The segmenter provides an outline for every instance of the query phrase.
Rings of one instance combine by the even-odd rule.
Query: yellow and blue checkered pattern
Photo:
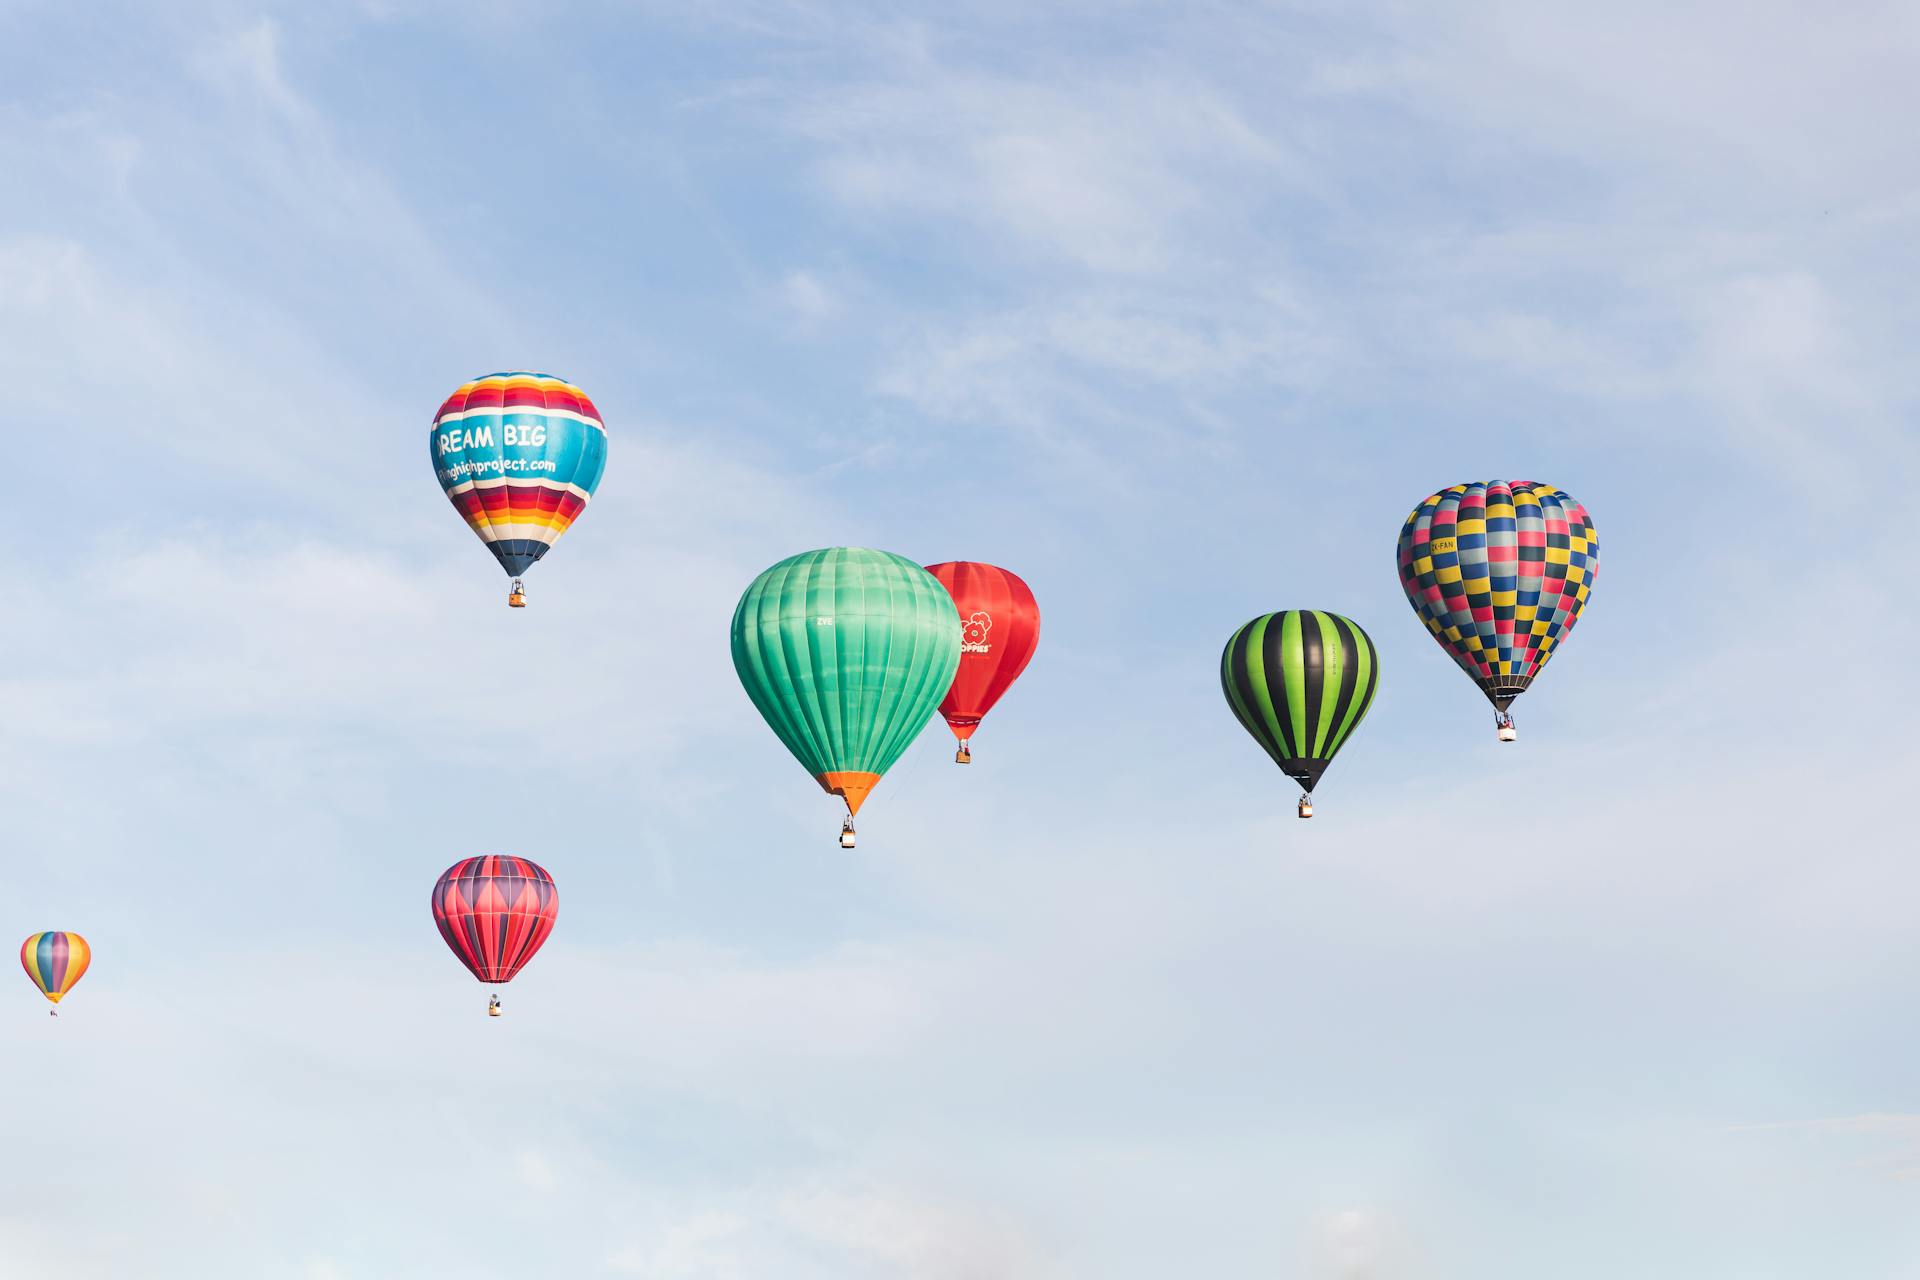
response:
[[[1425,626],[1502,711],[1530,684],[1574,625],[1591,591],[1598,564],[1597,534],[1585,508],[1564,491],[1531,481],[1460,484],[1429,496],[1407,517],[1398,542],[1398,567],[1404,591]]]

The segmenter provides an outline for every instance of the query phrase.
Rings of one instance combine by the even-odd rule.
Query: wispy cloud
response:
[[[262,102],[295,124],[310,125],[316,122],[313,108],[288,82],[280,59],[281,29],[272,18],[262,16],[252,24],[218,35],[203,45],[195,61],[197,70],[210,82],[227,92]]]
[[[730,1280],[747,1274],[736,1252],[742,1236],[753,1228],[752,1220],[740,1214],[706,1210],[664,1229],[647,1246],[623,1248],[610,1255],[607,1265],[614,1272],[642,1277],[646,1280]]]
[[[952,222],[984,249],[1001,240],[1049,265],[1069,265],[1104,274],[1157,274],[1207,255],[1191,232],[1223,216],[1214,193],[1239,181],[1260,187],[1299,178],[1299,167],[1279,142],[1244,119],[1235,105],[1201,80],[1139,80],[1129,71],[1092,79],[1043,67],[1019,76],[968,69],[924,50],[889,60],[888,78],[802,94],[787,122],[821,146],[823,179],[834,197],[873,214],[910,217],[918,224]]]
[[[778,1208],[782,1223],[804,1236],[875,1266],[878,1274],[905,1280],[984,1280],[1015,1275],[1039,1278],[1055,1273],[1026,1232],[1010,1221],[972,1206],[891,1191],[813,1187],[783,1195]]]
[[[1854,1139],[1850,1147],[1872,1146],[1876,1152],[1860,1162],[1863,1166],[1902,1181],[1920,1180],[1920,1115],[1895,1113],[1869,1113],[1812,1120],[1737,1126],[1728,1131],[1733,1133],[1778,1135],[1782,1137],[1802,1136],[1830,1140]]]
[[[840,303],[831,287],[817,274],[804,270],[795,270],[788,273],[781,282],[780,293],[785,303],[802,323],[811,326],[829,319],[839,311]]]
[[[1916,395],[1897,352],[1872,339],[1911,307],[1882,291],[1870,263],[1892,245],[1856,217],[1893,196],[1867,159],[1879,96],[1902,94],[1880,36],[1883,18],[1842,25],[1803,47],[1792,12],[1770,6],[1729,43],[1718,20],[1646,12],[1631,20],[1488,4],[1445,21],[1379,6],[1333,18],[1288,12],[1215,14],[1214,33],[1235,48],[1203,83],[1180,79],[1170,59],[1124,43],[1065,67],[1041,53],[985,70],[969,41],[942,29],[831,22],[838,76],[762,82],[758,93],[819,155],[826,195],[857,217],[953,228],[924,246],[940,260],[974,265],[964,306],[890,319],[903,333],[872,385],[928,413],[1024,435],[1084,467],[1106,441],[1149,431],[1254,435],[1237,396],[1309,397],[1319,414],[1364,415],[1371,406],[1470,400],[1488,379],[1523,379],[1537,395],[1583,403],[1641,443],[1695,419],[1783,477],[1857,475],[1865,457],[1889,448]],[[1789,112],[1745,69],[1765,56],[1806,68],[1806,84],[1859,55],[1869,60],[1867,98],[1805,101]],[[1795,153],[1797,191],[1778,191],[1749,147]],[[1661,30],[1659,58],[1628,30]],[[804,22],[787,33],[803,41],[827,36]],[[1445,153],[1463,168],[1443,173],[1427,156]],[[1818,214],[1796,192],[1822,191]],[[1166,393],[1143,405],[1142,383]]]

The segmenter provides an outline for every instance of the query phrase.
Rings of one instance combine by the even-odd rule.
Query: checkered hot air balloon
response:
[[[1516,735],[1509,706],[1527,690],[1575,624],[1591,592],[1598,564],[1597,533],[1585,508],[1565,492],[1537,481],[1463,483],[1428,496],[1408,516],[1397,543],[1398,572],[1409,602],[1432,635],[1495,705],[1499,739],[1512,742]]]
[[[431,905],[434,919],[446,944],[480,982],[497,985],[509,982],[539,950],[551,933],[557,917],[557,888],[547,871],[529,860],[518,857],[491,855],[464,859],[447,869],[434,886]],[[497,992],[490,1000],[489,1013],[498,1016],[500,1006]]]
[[[584,510],[604,473],[608,440],[598,409],[580,388],[549,374],[502,371],[464,383],[442,405],[429,432],[430,452],[442,490],[513,580],[508,604],[520,608],[526,603],[522,575],[552,547]]]

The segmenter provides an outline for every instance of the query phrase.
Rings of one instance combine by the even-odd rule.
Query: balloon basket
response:
[[[523,582],[516,578],[511,585],[508,601],[509,607],[516,608],[526,608],[526,599]]]
[[[1497,740],[1504,743],[1517,741],[1517,729],[1511,716],[1502,714],[1496,721],[1496,732]]]
[[[856,835],[851,815],[845,821],[839,836],[839,846],[843,849],[854,849],[856,845]]]
[[[1301,819],[1311,819],[1314,815],[1314,806],[1310,796],[1302,795],[1298,802],[1297,809],[1297,816]]]
[[[955,756],[955,763],[964,765],[970,764],[972,759],[969,745],[963,741],[958,744]]]

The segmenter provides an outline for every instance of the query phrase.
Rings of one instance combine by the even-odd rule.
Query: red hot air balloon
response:
[[[979,723],[1026,668],[1037,646],[1041,618],[1032,591],[1018,575],[987,563],[949,562],[927,566],[927,571],[946,588],[955,601],[962,624],[961,656],[954,681],[939,709],[958,740],[956,763],[971,763],[969,740]]]
[[[547,871],[529,860],[506,855],[466,858],[450,867],[435,884],[431,904],[434,918],[444,940],[457,957],[482,983],[503,984],[511,980],[548,939],[557,918],[557,888]],[[499,1016],[500,1004],[497,992],[489,1002],[489,1015]]]

